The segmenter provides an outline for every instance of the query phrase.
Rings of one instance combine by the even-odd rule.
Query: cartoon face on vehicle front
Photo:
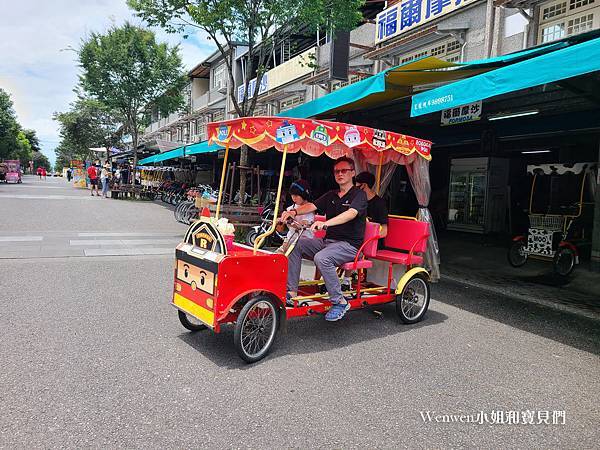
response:
[[[190,264],[181,260],[177,260],[177,279],[191,286],[192,290],[198,289],[209,294],[214,294],[215,274],[206,270]]]

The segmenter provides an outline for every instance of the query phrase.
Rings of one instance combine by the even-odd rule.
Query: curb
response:
[[[502,289],[474,281],[448,275],[441,275],[441,279],[473,287],[524,302],[533,303],[556,310],[587,318],[596,321],[600,321],[600,313],[589,311],[583,309],[554,302],[540,298],[525,295],[516,293],[508,293]]]

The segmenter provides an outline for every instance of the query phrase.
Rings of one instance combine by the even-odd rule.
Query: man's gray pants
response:
[[[353,261],[357,253],[358,249],[347,242],[328,239],[312,238],[301,238],[297,243],[293,251],[288,257],[288,266],[287,289],[289,291],[297,292],[298,288],[302,259],[303,257],[314,261],[322,276],[332,303],[338,303],[343,301],[343,297],[339,280],[336,270],[340,266],[345,263]]]

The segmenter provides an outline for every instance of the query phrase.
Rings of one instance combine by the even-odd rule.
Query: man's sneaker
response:
[[[295,306],[294,305],[294,301],[293,301],[291,296],[289,292],[287,293],[286,294],[286,306],[291,307]]]
[[[341,290],[342,292],[346,292],[351,290],[351,285],[349,284],[341,284]]]
[[[329,310],[324,318],[328,321],[337,321],[341,319],[350,308],[350,303],[343,304],[337,303],[332,305],[330,310]]]

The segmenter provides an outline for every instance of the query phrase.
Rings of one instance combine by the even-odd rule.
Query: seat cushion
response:
[[[408,258],[408,253],[404,253],[388,250],[378,250],[374,258],[380,260],[391,262],[395,264],[401,264],[406,265]],[[423,260],[422,256],[414,255],[413,253],[411,260],[411,264],[422,264]]]
[[[368,260],[364,259],[362,260],[358,260],[355,266],[354,261],[347,263],[343,264],[342,267],[345,270],[351,270],[364,269],[371,268],[372,266],[372,262]]]

